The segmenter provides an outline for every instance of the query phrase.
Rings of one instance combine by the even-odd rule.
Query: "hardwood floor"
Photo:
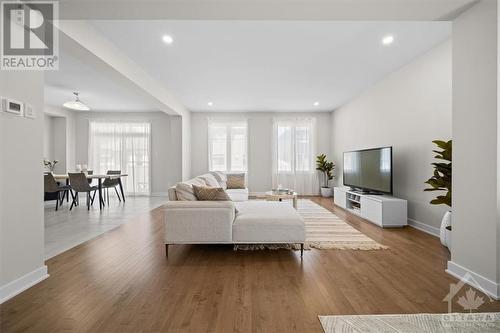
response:
[[[383,230],[333,206],[331,199],[312,198],[317,202],[349,221],[353,226],[390,249],[373,251],[319,250],[306,251],[301,262],[299,251],[233,251],[231,246],[172,246],[166,261],[163,239],[163,215],[161,207],[155,210],[47,261],[50,278],[1,305],[0,332],[53,332],[68,331],[93,332],[323,332],[316,315],[339,314],[427,313],[447,312],[447,303],[442,301],[448,292],[449,284],[457,281],[444,272],[449,254],[439,243],[438,239],[412,228]],[[500,311],[500,302],[488,302],[479,309],[485,311]],[[454,304],[454,311],[460,311],[460,305]]]
[[[97,202],[92,208],[88,211],[85,205],[75,208],[69,212],[70,203],[64,203],[57,212],[52,206],[46,206],[44,210],[44,222],[45,260],[49,259],[78,245],[96,237],[127,222],[132,221],[134,217],[144,214],[165,203],[168,199],[164,197],[129,196],[126,203],[119,202],[113,192],[109,203],[101,211]]]

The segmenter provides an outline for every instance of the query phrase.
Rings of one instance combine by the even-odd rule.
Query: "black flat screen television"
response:
[[[379,193],[392,194],[393,190],[392,161],[392,147],[376,148],[345,152],[343,156],[343,185],[368,192],[374,192]]]

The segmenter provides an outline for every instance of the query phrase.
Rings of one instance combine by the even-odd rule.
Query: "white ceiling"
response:
[[[50,106],[61,107],[64,102],[74,99],[73,91],[80,92],[80,99],[94,111],[157,111],[158,109],[154,99],[120,74],[69,38],[61,33],[60,38],[60,56],[59,71],[45,71],[45,103]]]
[[[449,20],[454,18],[479,0],[181,0],[59,0],[60,19],[86,20],[90,19],[135,20],[139,19],[176,20],[299,20],[313,21],[318,20],[333,21],[359,20],[386,21],[390,20],[405,21],[424,21]]]
[[[97,29],[123,52],[174,93],[189,110],[196,111],[326,111],[333,110],[392,72],[449,38],[452,25],[448,22],[350,22],[294,21],[129,21],[92,21]],[[95,102],[95,108],[102,109],[101,102],[107,108],[144,108],[146,103],[130,91],[103,76],[101,72],[86,67],[63,54],[61,74],[48,75],[48,82],[55,86],[63,85],[69,94],[75,85],[86,87],[88,95],[82,90],[82,99]],[[381,46],[381,39],[388,34],[393,34],[396,39],[392,46]],[[164,34],[169,34],[175,39],[172,45],[165,45],[161,39]],[[315,100],[321,104],[317,107],[312,107]],[[215,103],[212,107],[207,106],[208,101]],[[108,101],[99,101],[104,95]]]

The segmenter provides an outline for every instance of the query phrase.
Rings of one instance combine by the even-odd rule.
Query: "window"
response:
[[[247,125],[246,121],[209,121],[208,131],[209,133],[209,171],[216,171],[232,172],[237,171],[245,172],[247,168]]]
[[[313,125],[312,121],[304,120],[297,121],[283,120],[276,120],[275,124],[276,130],[276,139],[277,171],[281,173],[286,173],[301,172],[308,173],[314,171],[313,164],[313,139],[312,135]]]
[[[272,176],[273,188],[284,188],[291,189],[303,195],[314,195],[318,193],[319,189],[318,173],[315,169],[315,137],[314,133],[315,127],[315,118],[298,118],[290,119],[278,118],[274,120],[273,133],[273,169]]]
[[[125,191],[130,194],[146,194],[150,193],[150,123],[138,122],[119,122],[91,121],[89,124],[89,146],[88,150],[89,158],[89,166],[96,174],[104,174],[109,170],[120,170],[129,176],[122,179]]]

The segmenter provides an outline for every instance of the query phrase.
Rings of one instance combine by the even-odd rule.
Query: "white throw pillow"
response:
[[[211,174],[205,174],[201,176],[196,177],[203,179],[207,186],[210,187],[221,187],[217,179]]]
[[[182,201],[196,201],[198,200],[195,195],[192,185],[205,186],[207,185],[203,180],[197,177],[197,178],[192,179],[184,182],[177,183],[176,188],[176,190],[177,200]]]
[[[214,176],[214,178],[218,181],[220,188],[221,186],[224,190],[227,189],[227,179],[226,175],[222,172],[218,171],[211,171],[210,174]]]

